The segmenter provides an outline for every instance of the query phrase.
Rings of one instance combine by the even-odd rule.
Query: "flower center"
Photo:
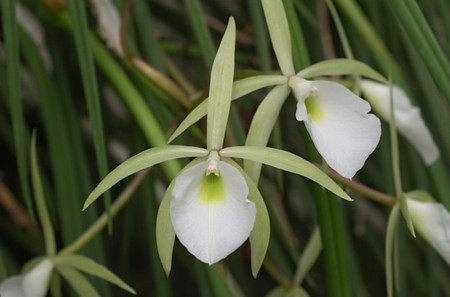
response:
[[[312,87],[312,88],[309,94],[306,98],[305,101],[305,105],[308,113],[313,121],[319,121],[324,118],[324,114],[320,106],[319,100],[317,94],[318,90],[316,87]]]
[[[225,187],[224,182],[222,176],[214,174],[205,174],[202,178],[200,186],[200,190],[199,195],[201,201],[208,204],[215,203],[223,202],[225,199]]]

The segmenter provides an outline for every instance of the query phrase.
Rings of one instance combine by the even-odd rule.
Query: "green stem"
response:
[[[85,245],[104,228],[107,224],[107,214],[103,213],[90,227],[73,242],[60,251],[58,255],[70,254],[78,251]],[[121,193],[111,206],[110,211],[111,217],[114,217],[124,206],[132,196],[144,179],[150,169],[146,169],[134,175],[133,179]]]
[[[393,208],[389,217],[386,234],[385,250],[386,254],[385,259],[386,279],[387,289],[387,296],[392,297],[393,295],[393,289],[394,285],[393,278],[393,267],[392,263],[393,259],[393,250],[395,235],[395,231],[398,220],[400,205],[398,202]]]

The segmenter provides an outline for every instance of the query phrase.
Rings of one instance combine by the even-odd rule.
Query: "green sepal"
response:
[[[81,273],[74,269],[68,266],[56,266],[56,269],[59,273],[69,284],[76,293],[80,296],[101,297],[94,287]]]
[[[254,115],[250,126],[245,145],[248,146],[266,146],[269,138],[280,112],[282,106],[290,92],[290,87],[286,84],[274,87],[263,100],[256,111]],[[256,184],[258,182],[262,164],[258,162],[248,161],[250,160],[244,160],[244,169]]]
[[[217,150],[222,148],[228,119],[230,107],[232,91],[234,68],[235,38],[236,32],[234,19],[231,17],[214,60],[211,72],[208,109],[207,124],[207,148],[210,150]]]
[[[433,196],[431,196],[428,192],[421,190],[415,190],[408,192],[404,193],[407,199],[413,199],[422,202],[436,202],[436,201]]]
[[[272,148],[251,146],[234,146],[236,147],[224,148],[219,153],[222,157],[233,158],[240,158],[262,163],[276,168],[303,176],[317,183],[326,189],[327,189],[336,195],[346,200],[352,201],[351,197],[326,174],[313,164],[300,157],[288,152]]]
[[[274,85],[283,84],[287,83],[287,78],[281,75],[260,75],[256,76],[247,78],[236,81],[233,83],[232,90],[231,100],[235,100],[240,98],[250,93],[259,89]],[[206,115],[208,110],[209,98],[207,98],[195,108],[189,114],[180,124],[170,137],[168,143],[172,142],[173,140],[181,134],[187,129]]]
[[[295,73],[293,62],[291,40],[288,22],[282,0],[263,0],[262,4],[273,48],[282,72],[285,76],[289,76]]]
[[[118,182],[128,176],[141,170],[163,162],[169,160],[186,157],[200,157],[205,156],[209,153],[206,149],[188,146],[181,146],[170,145],[166,146],[156,147],[144,151],[136,155],[131,157],[122,163],[107,175],[90,194],[86,200],[82,210],[84,210],[106,191]]]
[[[171,222],[170,211],[170,206],[172,198],[172,194],[173,188],[175,184],[176,178],[174,178],[169,185],[161,201],[158,211],[156,221],[156,233],[155,231],[156,238],[156,242],[157,248],[161,263],[165,272],[167,277],[169,275],[171,270],[173,249],[176,234]],[[183,170],[185,170],[188,168],[205,160],[204,158],[197,158],[190,162],[189,164],[185,166]]]
[[[296,74],[296,75],[306,79],[314,78],[320,76],[347,75],[359,75],[379,81],[388,84],[388,80],[382,75],[370,67],[366,64],[356,60],[350,59],[335,59],[327,60],[320,62],[314,64],[305,68]]]
[[[65,267],[71,267],[100,278],[113,284],[132,294],[136,294],[135,290],[128,285],[113,273],[104,266],[97,263],[91,259],[81,255],[75,254],[67,254],[63,255],[59,255],[54,258],[54,263],[57,268],[61,265]],[[82,296],[88,296],[87,294]]]
[[[270,221],[268,212],[264,200],[252,179],[240,166],[230,159],[221,159],[238,169],[245,178],[249,191],[247,199],[255,203],[256,211],[256,217],[254,225],[249,237],[251,248],[251,268],[253,276],[256,277],[262,265],[268,248],[270,237]]]
[[[410,215],[408,206],[407,201],[407,197],[403,192],[402,195],[400,197],[400,206],[402,214],[406,222],[408,228],[413,237],[416,237],[414,227],[411,216]]]

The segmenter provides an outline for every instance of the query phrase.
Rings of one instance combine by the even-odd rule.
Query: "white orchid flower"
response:
[[[172,199],[170,208],[171,222],[180,241],[188,250],[192,254],[200,260],[211,265],[226,257],[240,246],[249,236],[254,224],[256,216],[255,204],[247,199],[249,190],[244,177],[236,167],[219,159],[218,154],[213,152],[208,159],[183,170],[176,179],[172,194]]]
[[[381,134],[380,120],[370,113],[370,105],[365,101],[340,84],[329,81],[308,81],[298,76],[294,76],[289,79],[289,85],[298,101],[296,115],[297,120],[304,121],[307,129],[318,151],[330,167],[346,178],[351,178],[361,169],[369,155],[373,152],[379,141]]]
[[[409,198],[407,201],[410,215],[416,229],[433,247],[445,260],[450,266],[450,214],[446,208],[440,203],[429,201],[420,201]]]
[[[412,105],[410,99],[400,87],[393,86],[394,113],[396,126],[399,132],[413,145],[420,155],[426,165],[430,165],[438,159],[439,155],[439,150],[420,113],[420,109]],[[388,122],[390,118],[390,93],[389,86],[384,84],[368,80],[361,80],[361,88],[365,96],[374,108],[375,112]]]
[[[4,280],[0,285],[0,297],[42,297],[46,296],[47,291],[50,278],[54,265],[50,259],[46,259],[42,261],[31,270],[23,275],[13,276]]]

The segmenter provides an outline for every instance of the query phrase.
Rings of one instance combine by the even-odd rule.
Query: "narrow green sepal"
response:
[[[171,222],[170,211],[170,206],[172,198],[172,192],[175,185],[176,178],[174,178],[169,185],[161,201],[158,211],[156,221],[156,242],[157,248],[161,263],[166,274],[166,276],[169,276],[171,270],[173,249],[176,234]],[[197,164],[205,160],[204,158],[196,158],[182,169],[185,170],[192,166]]]
[[[352,201],[352,198],[326,174],[315,165],[298,156],[286,151],[266,147],[246,146],[236,146],[234,147],[224,148],[219,153],[222,157],[235,158],[240,158],[258,162],[286,171],[303,176],[315,182],[345,200]]]
[[[287,78],[281,75],[260,75],[251,77],[239,80],[234,82],[232,88],[232,96],[231,100],[235,100],[240,98],[252,92],[262,88],[274,85],[283,84],[287,83]],[[172,142],[175,138],[181,134],[187,129],[198,121],[206,115],[208,111],[209,98],[207,98],[195,108],[189,114],[180,124],[170,137],[168,143]]]
[[[207,148],[210,150],[217,150],[222,148],[227,124],[231,100],[234,71],[235,36],[236,32],[234,18],[229,19],[228,25],[223,37],[214,61],[211,72],[211,76],[207,120]]]
[[[136,291],[128,285],[108,269],[104,266],[97,263],[93,260],[87,257],[81,255],[73,254],[66,254],[64,255],[59,255],[54,258],[54,263],[57,269],[60,266],[71,267],[84,272],[100,278],[113,284],[132,294],[136,294]]]
[[[268,212],[264,200],[252,179],[240,166],[230,159],[224,159],[222,160],[232,165],[239,170],[244,177],[246,181],[249,191],[247,199],[255,203],[256,211],[256,217],[253,229],[250,234],[251,256],[251,267],[253,276],[256,277],[262,265],[268,248],[270,237],[270,221]]]
[[[407,195],[406,195],[403,193],[400,198],[400,205],[402,214],[405,220],[409,230],[413,237],[416,237],[414,227],[411,216],[410,215],[407,202]]]
[[[285,76],[289,76],[295,73],[293,62],[291,40],[289,27],[283,3],[281,0],[263,0],[262,3],[267,25],[274,50],[280,67],[282,72]]]
[[[152,148],[144,151],[136,155],[131,157],[122,163],[107,175],[90,194],[86,200],[82,210],[84,210],[106,191],[122,179],[141,170],[166,161],[186,157],[200,157],[205,156],[209,153],[206,149],[188,146],[180,146],[170,145],[168,146],[164,146]]]
[[[339,58],[341,59],[333,59],[320,62],[314,64],[305,68],[296,74],[296,75],[301,77],[305,79],[315,78],[321,76],[346,75],[359,75],[364,76],[368,78],[388,84],[388,80],[382,75],[364,63],[356,60]]]

